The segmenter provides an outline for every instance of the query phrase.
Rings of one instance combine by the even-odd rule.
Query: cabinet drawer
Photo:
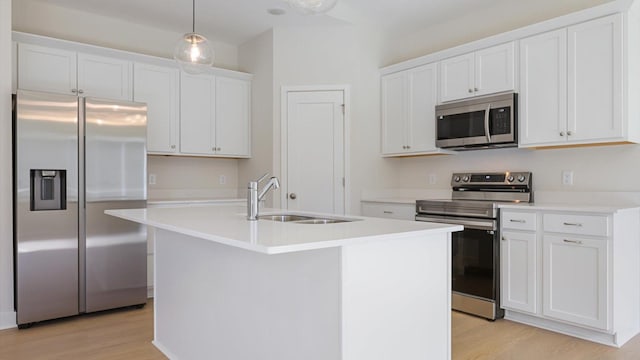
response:
[[[415,204],[380,203],[362,202],[362,212],[363,216],[377,217],[394,219],[411,220],[415,220]]]
[[[609,219],[607,216],[589,215],[550,214],[544,214],[543,219],[543,227],[545,232],[553,232],[574,234],[600,236],[609,236]]]
[[[537,226],[536,220],[537,218],[536,213],[521,212],[501,211],[501,222],[502,228],[507,229],[522,230],[535,231]]]

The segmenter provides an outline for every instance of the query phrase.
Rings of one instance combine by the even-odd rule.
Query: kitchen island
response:
[[[266,220],[247,221],[245,206],[172,207],[120,210],[108,210],[107,214],[155,227],[155,346],[171,359],[300,360],[450,359],[451,232],[461,231],[463,226],[349,216],[348,222],[320,224]],[[262,210],[263,215],[282,211]]]

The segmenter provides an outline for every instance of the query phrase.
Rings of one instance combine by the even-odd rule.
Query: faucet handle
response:
[[[266,173],[260,177],[256,182],[259,183],[261,182],[269,176],[269,173]]]

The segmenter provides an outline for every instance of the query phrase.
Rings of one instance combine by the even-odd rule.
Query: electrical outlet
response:
[[[562,184],[570,186],[573,185],[573,171],[568,170],[564,170],[563,172],[562,170]]]
[[[226,176],[224,175],[220,175],[219,178],[219,184],[221,185],[225,185],[226,183]]]
[[[151,185],[155,185],[156,183],[156,174],[149,174],[148,177],[148,184]]]
[[[429,174],[428,177],[428,183],[431,185],[433,185],[437,183],[437,178],[436,174]]]

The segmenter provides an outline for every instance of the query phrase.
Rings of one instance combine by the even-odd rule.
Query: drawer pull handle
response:
[[[526,220],[516,219],[510,219],[509,221],[513,223],[526,223]]]
[[[388,214],[393,214],[393,211],[383,211],[383,213]]]
[[[571,226],[582,227],[582,224],[580,223],[570,223],[564,222],[563,224],[566,226]]]
[[[578,240],[575,240],[563,239],[563,242],[567,243],[578,244],[580,245],[584,243],[583,242]]]

